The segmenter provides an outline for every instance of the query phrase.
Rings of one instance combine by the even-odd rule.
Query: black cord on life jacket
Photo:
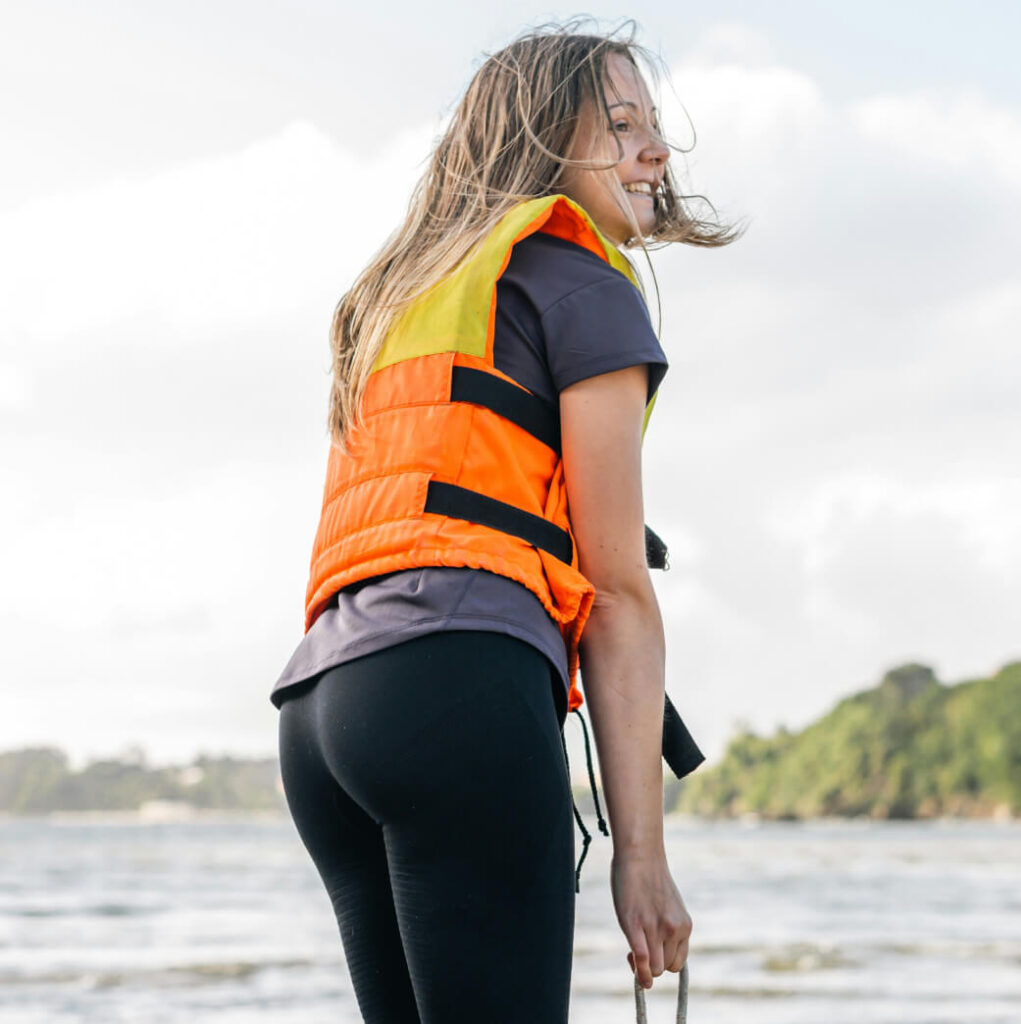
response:
[[[605,836],[609,836],[609,831],[601,809],[594,772],[588,729],[585,720],[579,708],[574,708],[573,713],[577,715],[582,727],[586,757],[586,765],[597,818],[597,824],[600,832]]]
[[[573,709],[582,725],[585,749],[587,771],[596,811],[599,830],[604,836],[609,836],[609,831],[601,810],[597,790],[588,731],[584,718],[578,709]],[[582,851],[577,864],[575,874],[576,893],[580,892],[580,877],[582,866],[587,856],[592,837],[585,825],[572,794],[572,805],[574,817],[582,836]],[[563,732],[561,732],[565,761],[568,772],[568,780],[570,780],[570,768],[566,742]]]

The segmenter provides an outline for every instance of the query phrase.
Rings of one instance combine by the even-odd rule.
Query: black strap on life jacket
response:
[[[573,555],[573,544],[569,534],[543,518],[474,491],[454,485],[433,481],[429,486],[424,512],[441,514],[481,524],[518,537],[569,564]],[[464,402],[481,406],[512,422],[559,455],[561,451],[559,412],[555,406],[536,395],[492,373],[468,367],[453,366],[451,378],[451,401]],[[647,564],[650,568],[664,569],[669,568],[667,546],[655,532],[645,525],[645,543]]]
[[[534,394],[491,373],[467,367],[453,366],[451,382],[451,401],[466,402],[485,407],[512,422],[560,455],[561,447],[559,414],[557,408]]]
[[[533,546],[546,551],[561,561],[570,564],[573,556],[573,542],[569,533],[542,517],[475,491],[452,484],[431,480],[428,485],[424,512],[435,513],[480,524],[520,538]]]
[[[424,511],[477,523],[519,538],[568,564],[572,562],[574,550],[570,534],[545,518],[476,491],[449,483],[434,480],[429,482]],[[487,408],[521,428],[560,455],[560,422],[556,407],[528,391],[491,373],[467,367],[453,366],[451,378],[451,401],[470,403]]]

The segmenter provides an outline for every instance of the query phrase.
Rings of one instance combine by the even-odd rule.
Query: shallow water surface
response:
[[[667,830],[674,874],[694,921],[690,967],[689,1022],[698,1024],[1021,1024],[1021,823],[706,823],[676,820]],[[5,1024],[138,1024],[355,1024],[360,1020],[327,895],[290,821],[199,821],[175,824],[15,819],[0,823],[0,1023]],[[609,841],[597,835],[584,868],[578,910],[572,996],[572,1024],[617,1024],[634,1019],[630,977],[608,890]],[[673,1021],[675,975],[659,980],[649,998],[650,1021]]]

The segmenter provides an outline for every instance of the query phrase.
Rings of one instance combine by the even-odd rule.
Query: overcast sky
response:
[[[57,743],[79,761],[140,743],[158,763],[200,752],[274,753],[277,715],[267,695],[301,635],[304,585],[326,460],[327,335],[333,304],[399,217],[434,136],[485,52],[551,12],[511,1],[492,11],[464,2],[348,6],[321,2],[25,3],[6,8],[0,58],[0,428],[0,667],[9,705],[0,722],[0,748]],[[654,255],[669,370],[646,438],[646,517],[672,547],[671,570],[656,577],[668,633],[668,689],[705,751],[716,758],[739,721],[760,731],[801,726],[904,660],[923,660],[949,682],[988,673],[1021,655],[1021,80],[1016,54],[1021,7],[1012,3],[716,3],[711,5],[638,3],[629,10],[673,73],[662,99],[671,136],[690,153],[673,158],[689,190],[709,196],[723,219],[747,222],[746,237],[722,251],[677,247]],[[591,12],[613,20],[623,12],[598,3]]]

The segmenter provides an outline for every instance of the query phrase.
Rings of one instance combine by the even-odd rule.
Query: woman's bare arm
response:
[[[572,526],[578,547],[580,570],[595,585],[595,602],[583,635],[580,650],[584,690],[594,728],[614,847],[613,886],[618,919],[629,942],[640,981],[648,987],[664,969],[679,970],[686,958],[691,922],[667,868],[663,843],[661,748],[664,700],[664,639],[662,622],[645,559],[641,469],[641,436],[648,381],[644,364],[590,378],[564,389],[560,398],[564,466]]]

